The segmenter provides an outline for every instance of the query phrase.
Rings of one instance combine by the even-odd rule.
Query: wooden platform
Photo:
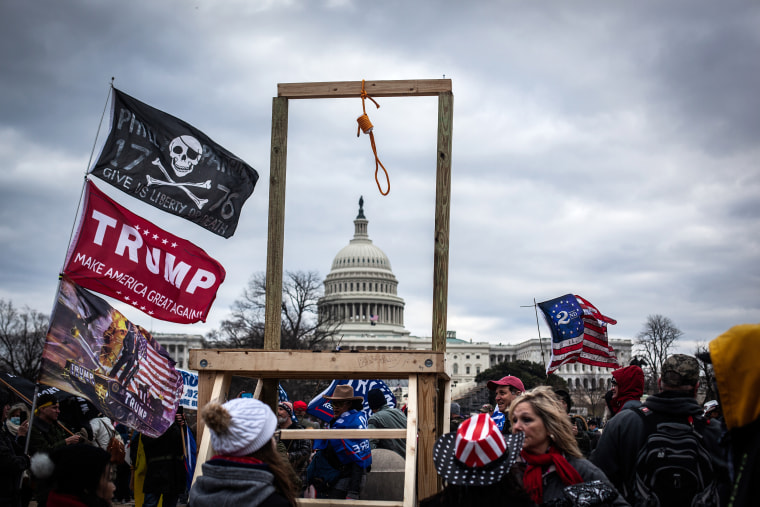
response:
[[[202,407],[211,400],[226,401],[232,375],[259,378],[253,397],[260,398],[266,382],[282,379],[314,378],[323,379],[391,379],[408,378],[407,429],[381,429],[363,430],[335,429],[281,430],[280,439],[358,438],[379,439],[405,438],[407,442],[404,491],[404,500],[400,502],[352,501],[352,505],[375,506],[416,506],[419,489],[424,485],[428,489],[437,490],[438,480],[431,455],[418,456],[419,442],[434,443],[437,435],[438,406],[448,407],[450,387],[449,377],[445,374],[444,353],[431,351],[345,352],[323,352],[319,353],[291,350],[227,349],[191,349],[189,367],[199,372],[198,406]],[[199,417],[198,423],[199,445],[195,477],[202,475],[201,466],[212,454],[210,435]],[[299,499],[299,505],[346,505],[346,501]],[[448,409],[442,423],[448,426]]]

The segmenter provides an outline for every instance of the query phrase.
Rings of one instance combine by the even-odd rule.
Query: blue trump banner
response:
[[[198,410],[198,375],[194,373],[177,368],[177,371],[182,375],[183,383],[183,388],[182,395],[180,399],[180,406],[186,409],[194,410]]]
[[[363,396],[363,410],[367,417],[371,414],[366,397],[369,390],[374,389],[380,389],[385,396],[388,407],[396,407],[395,395],[384,381],[375,379],[373,380],[344,380],[335,380],[323,391],[312,399],[307,408],[307,413],[323,421],[328,422],[334,417],[332,406],[325,396],[331,396],[338,385],[350,385],[354,391],[354,396]]]

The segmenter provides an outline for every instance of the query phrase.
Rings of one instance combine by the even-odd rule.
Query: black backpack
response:
[[[635,467],[634,490],[634,505],[652,507],[680,507],[715,506],[719,505],[718,490],[713,460],[705,446],[702,433],[706,423],[703,417],[686,416],[675,420],[654,412],[647,407],[643,406],[634,410],[642,417],[648,437],[638,455]]]

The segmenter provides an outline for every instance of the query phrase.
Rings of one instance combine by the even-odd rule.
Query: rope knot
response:
[[[369,135],[371,145],[375,158],[376,163],[375,178],[380,193],[385,196],[390,192],[390,183],[388,173],[384,166],[380,161],[377,152],[373,132],[374,127],[370,121],[366,112],[365,99],[369,99],[379,108],[380,106],[372,97],[368,95],[365,89],[365,80],[362,80],[362,86],[360,96],[362,100],[362,104],[363,114],[357,118],[358,127],[357,132],[357,137],[363,132]],[[387,190],[383,193],[378,177],[379,168],[382,168],[385,174],[387,185]]]

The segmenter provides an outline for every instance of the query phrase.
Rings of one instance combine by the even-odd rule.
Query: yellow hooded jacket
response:
[[[729,430],[742,427],[760,418],[760,324],[745,324],[733,327],[709,343],[709,348],[726,425]]]

